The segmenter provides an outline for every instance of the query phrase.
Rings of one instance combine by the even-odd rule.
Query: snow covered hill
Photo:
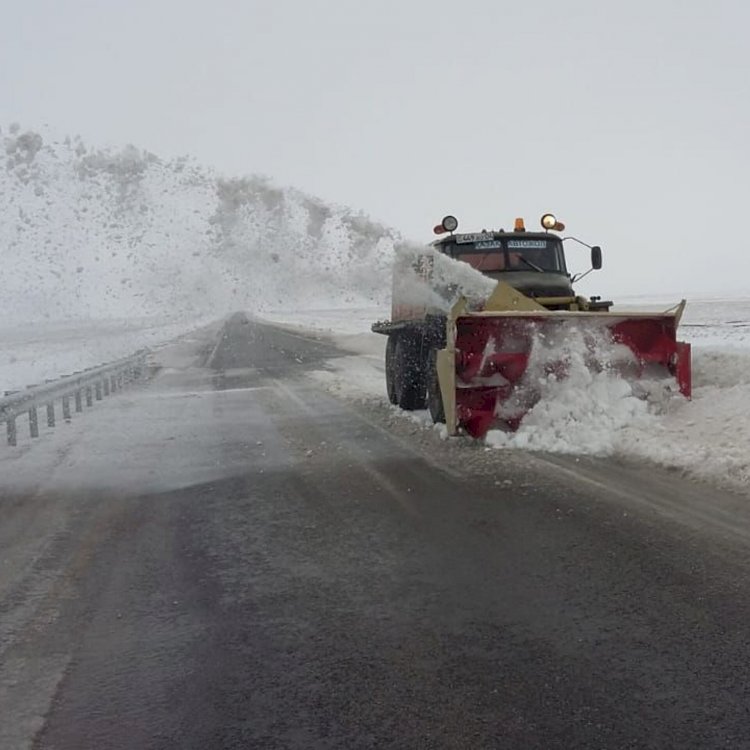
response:
[[[395,232],[349,210],[331,206],[294,190],[278,188],[262,177],[225,179],[187,159],[164,161],[131,145],[121,150],[91,149],[78,138],[57,140],[13,126],[1,139],[6,161],[0,169],[0,261],[2,269],[3,324],[66,319],[158,316],[191,321],[239,309],[259,310],[286,304],[335,306],[368,302],[387,294]]]
[[[0,135],[5,159],[0,166],[0,266],[2,270],[0,320],[0,393],[124,355],[141,345],[152,344],[241,308],[255,312],[276,307],[344,307],[384,301],[389,292],[392,254],[397,233],[345,208],[333,207],[295,190],[278,188],[262,177],[226,179],[186,158],[167,161],[129,145],[121,150],[90,148],[78,138],[58,139],[14,126]]]

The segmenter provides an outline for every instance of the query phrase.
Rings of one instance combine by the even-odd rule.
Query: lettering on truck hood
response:
[[[544,249],[548,246],[546,240],[509,240],[506,246],[510,249]]]
[[[492,233],[474,233],[472,234],[459,234],[453,235],[457,244],[462,244],[480,242],[494,239]]]

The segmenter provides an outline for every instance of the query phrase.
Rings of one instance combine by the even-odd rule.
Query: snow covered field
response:
[[[177,321],[161,318],[148,318],[131,320],[79,321],[71,320],[52,323],[0,327],[0,392],[16,390],[101,364],[129,355],[145,347],[153,348],[195,328],[198,321]]]
[[[679,469],[687,474],[741,490],[750,490],[750,298],[690,299],[681,329],[681,336],[693,344],[693,398],[690,403],[678,396],[657,410],[634,396],[629,388],[605,375],[593,377],[590,373],[569,379],[547,393],[545,398],[528,414],[518,432],[511,434],[492,431],[485,440],[489,448],[524,449],[572,454],[638,457]],[[350,398],[385,400],[383,364],[385,337],[368,332],[372,321],[388,317],[388,308],[376,306],[369,308],[263,313],[266,320],[327,335],[356,354],[329,362],[329,368],[311,375],[334,392]],[[620,308],[667,309],[675,300],[627,298],[620,301]],[[428,414],[403,415],[417,419],[432,428]]]

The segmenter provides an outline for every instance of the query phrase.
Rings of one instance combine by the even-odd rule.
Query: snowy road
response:
[[[304,374],[343,354],[328,344],[233,317],[220,334],[210,328],[160,352],[161,373],[146,387],[125,392],[0,465],[0,747],[75,750],[117,748],[694,748],[750,747],[750,594],[744,584],[750,571],[750,514],[746,500],[662,471],[605,460],[492,451],[466,440],[447,441],[380,406],[337,400]]]

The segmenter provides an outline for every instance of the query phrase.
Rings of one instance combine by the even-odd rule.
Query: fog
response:
[[[229,179],[261,174],[327,204],[355,207],[392,231],[416,241],[429,241],[431,227],[444,213],[455,213],[465,230],[506,227],[519,215],[532,227],[545,210],[565,220],[570,233],[604,247],[605,269],[587,281],[585,290],[605,294],[719,295],[748,293],[750,265],[742,238],[748,111],[748,55],[744,32],[750,11],[738,2],[703,4],[633,2],[616,6],[591,1],[510,3],[485,0],[463,3],[383,2],[366,5],[343,2],[154,2],[100,3],[32,1],[4,7],[0,39],[0,122],[43,133],[48,140],[78,135],[93,148],[136,146],[169,161],[184,154]],[[571,250],[575,270],[586,262],[582,251]]]

